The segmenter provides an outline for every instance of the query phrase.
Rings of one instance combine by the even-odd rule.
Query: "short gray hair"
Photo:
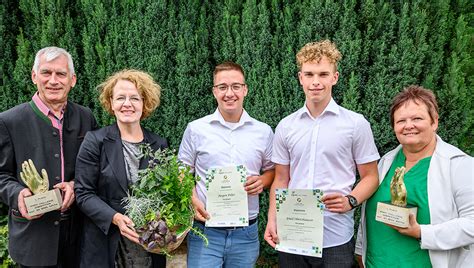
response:
[[[57,47],[51,46],[53,47],[47,47],[43,48],[36,53],[34,64],[32,70],[36,73],[38,73],[39,69],[40,58],[44,55],[47,62],[55,59],[61,55],[63,55],[67,57],[69,71],[72,77],[75,73],[72,57],[65,49]]]

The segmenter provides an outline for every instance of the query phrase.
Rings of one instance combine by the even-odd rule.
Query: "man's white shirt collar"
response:
[[[216,108],[215,112],[208,117],[208,123],[217,122],[224,126],[227,126],[226,122],[219,110],[220,109]],[[251,123],[252,121],[252,119],[248,113],[247,113],[244,108],[242,114],[238,123],[238,126],[244,125],[246,123]]]
[[[340,113],[340,109],[339,105],[335,102],[333,98],[332,97],[330,101],[328,104],[321,114],[320,116],[321,116],[328,112],[333,113],[337,115]],[[313,118],[308,108],[307,109],[306,100],[303,106],[298,112],[298,117],[301,118],[304,116],[308,116],[310,118],[314,120],[316,118]]]

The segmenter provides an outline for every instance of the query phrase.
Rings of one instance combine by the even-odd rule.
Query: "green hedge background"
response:
[[[370,121],[379,151],[382,155],[397,144],[389,123],[388,111],[391,98],[404,87],[415,82],[436,92],[440,107],[440,125],[438,133],[445,140],[472,155],[474,151],[473,42],[473,2],[468,0],[397,1],[353,0],[340,1],[296,0],[223,0],[185,0],[181,1],[153,0],[103,1],[95,0],[0,0],[0,112],[30,99],[35,90],[30,78],[35,52],[42,47],[53,45],[66,48],[73,56],[79,84],[71,91],[71,99],[92,109],[101,125],[109,124],[114,121],[100,108],[96,86],[112,73],[125,68],[135,68],[150,72],[163,89],[162,105],[144,124],[167,139],[172,147],[177,148],[187,123],[214,111],[216,104],[211,92],[213,67],[224,60],[233,60],[244,66],[249,92],[244,104],[246,110],[254,117],[275,127],[280,120],[303,105],[304,95],[298,83],[295,54],[305,43],[327,37],[335,42],[344,56],[339,66],[340,80],[333,92],[335,100],[343,106],[361,113]],[[274,261],[274,252],[262,239],[261,256]],[[264,229],[268,198],[266,194],[262,196],[261,233]]]

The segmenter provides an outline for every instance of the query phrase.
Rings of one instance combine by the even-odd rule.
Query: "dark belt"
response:
[[[69,209],[63,212],[61,212],[60,221],[70,220],[71,218],[71,212]]]
[[[244,228],[252,225],[256,223],[257,222],[257,218],[256,218],[249,220],[248,226],[239,226],[231,227],[233,226],[225,227],[207,227],[205,228],[209,228],[221,230],[234,230]],[[205,223],[201,221],[195,220],[195,222],[202,224],[204,227],[205,225]]]

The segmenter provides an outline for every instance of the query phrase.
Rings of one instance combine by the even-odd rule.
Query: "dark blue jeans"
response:
[[[282,268],[301,268],[305,267],[318,268],[349,268],[353,267],[354,261],[354,241],[351,239],[350,241],[342,245],[326,248],[323,249],[323,253],[322,258],[313,257],[301,255],[297,255],[283,252],[278,252],[279,258],[279,266]]]

